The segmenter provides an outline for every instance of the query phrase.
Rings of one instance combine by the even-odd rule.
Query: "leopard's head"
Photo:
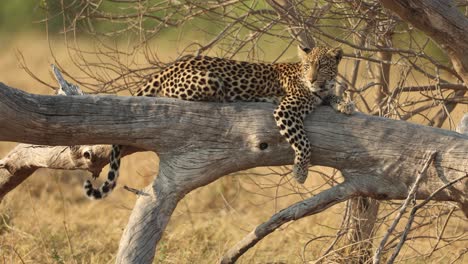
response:
[[[318,93],[319,95],[323,95],[327,94],[334,88],[338,71],[338,66],[343,56],[343,52],[341,48],[314,47],[312,50],[299,48],[299,55],[302,60],[302,74],[304,85],[312,91]]]

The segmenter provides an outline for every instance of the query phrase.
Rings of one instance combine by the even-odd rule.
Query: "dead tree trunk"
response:
[[[0,84],[0,140],[49,145],[120,144],[158,152],[160,159],[160,171],[153,184],[147,186],[137,202],[121,240],[117,259],[117,263],[152,263],[156,247],[177,203],[184,195],[229,173],[254,167],[292,164],[293,152],[277,131],[272,114],[273,106],[269,104],[247,103],[231,104],[197,103],[165,98],[119,97],[109,96],[85,96],[73,97],[32,95]],[[315,150],[311,163],[318,165],[330,166],[341,170],[345,178],[344,183],[327,191],[308,202],[298,203],[295,211],[283,220],[288,221],[319,212],[332,205],[352,197],[360,196],[378,199],[405,199],[428,150],[437,151],[436,158],[422,179],[416,195],[418,199],[426,198],[435,190],[449,182],[466,176],[468,169],[468,136],[449,131],[398,121],[358,114],[349,117],[336,113],[328,107],[322,107],[307,118],[305,125]],[[441,201],[454,201],[459,203],[464,213],[468,215],[468,180],[462,179],[437,194],[433,199]],[[336,190],[343,195],[333,198]]]

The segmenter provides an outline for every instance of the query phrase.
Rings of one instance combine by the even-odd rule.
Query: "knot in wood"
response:
[[[260,150],[264,150],[268,148],[268,143],[264,142],[261,142],[259,145]]]

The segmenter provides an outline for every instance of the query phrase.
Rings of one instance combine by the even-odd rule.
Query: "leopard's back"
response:
[[[277,65],[273,64],[259,63],[254,63],[204,56],[198,56],[194,57],[188,57],[174,63],[162,71],[153,75],[143,88],[137,92],[136,96],[151,96],[172,97],[185,100],[200,101],[223,101],[227,102],[238,101],[254,101],[258,98],[276,97],[280,97],[285,94],[284,83]]]

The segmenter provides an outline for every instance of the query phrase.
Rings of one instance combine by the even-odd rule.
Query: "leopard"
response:
[[[343,51],[340,47],[334,48],[318,46],[311,49],[299,49],[300,62],[280,63],[257,63],[199,55],[188,55],[170,64],[165,68],[151,76],[143,87],[136,92],[136,96],[159,97],[168,97],[191,101],[222,102],[270,102],[276,105],[273,116],[280,133],[291,146],[295,154],[292,172],[293,178],[302,185],[306,180],[312,152],[312,147],[304,126],[304,118],[320,105],[330,105],[337,111],[348,115],[354,112],[354,103],[334,94],[334,89],[338,72],[338,66],[343,56]],[[101,199],[109,195],[116,186],[119,173],[122,146],[113,144],[110,159],[110,169],[106,180],[99,188],[95,188],[88,179],[84,184],[84,190],[87,197],[91,199]]]

